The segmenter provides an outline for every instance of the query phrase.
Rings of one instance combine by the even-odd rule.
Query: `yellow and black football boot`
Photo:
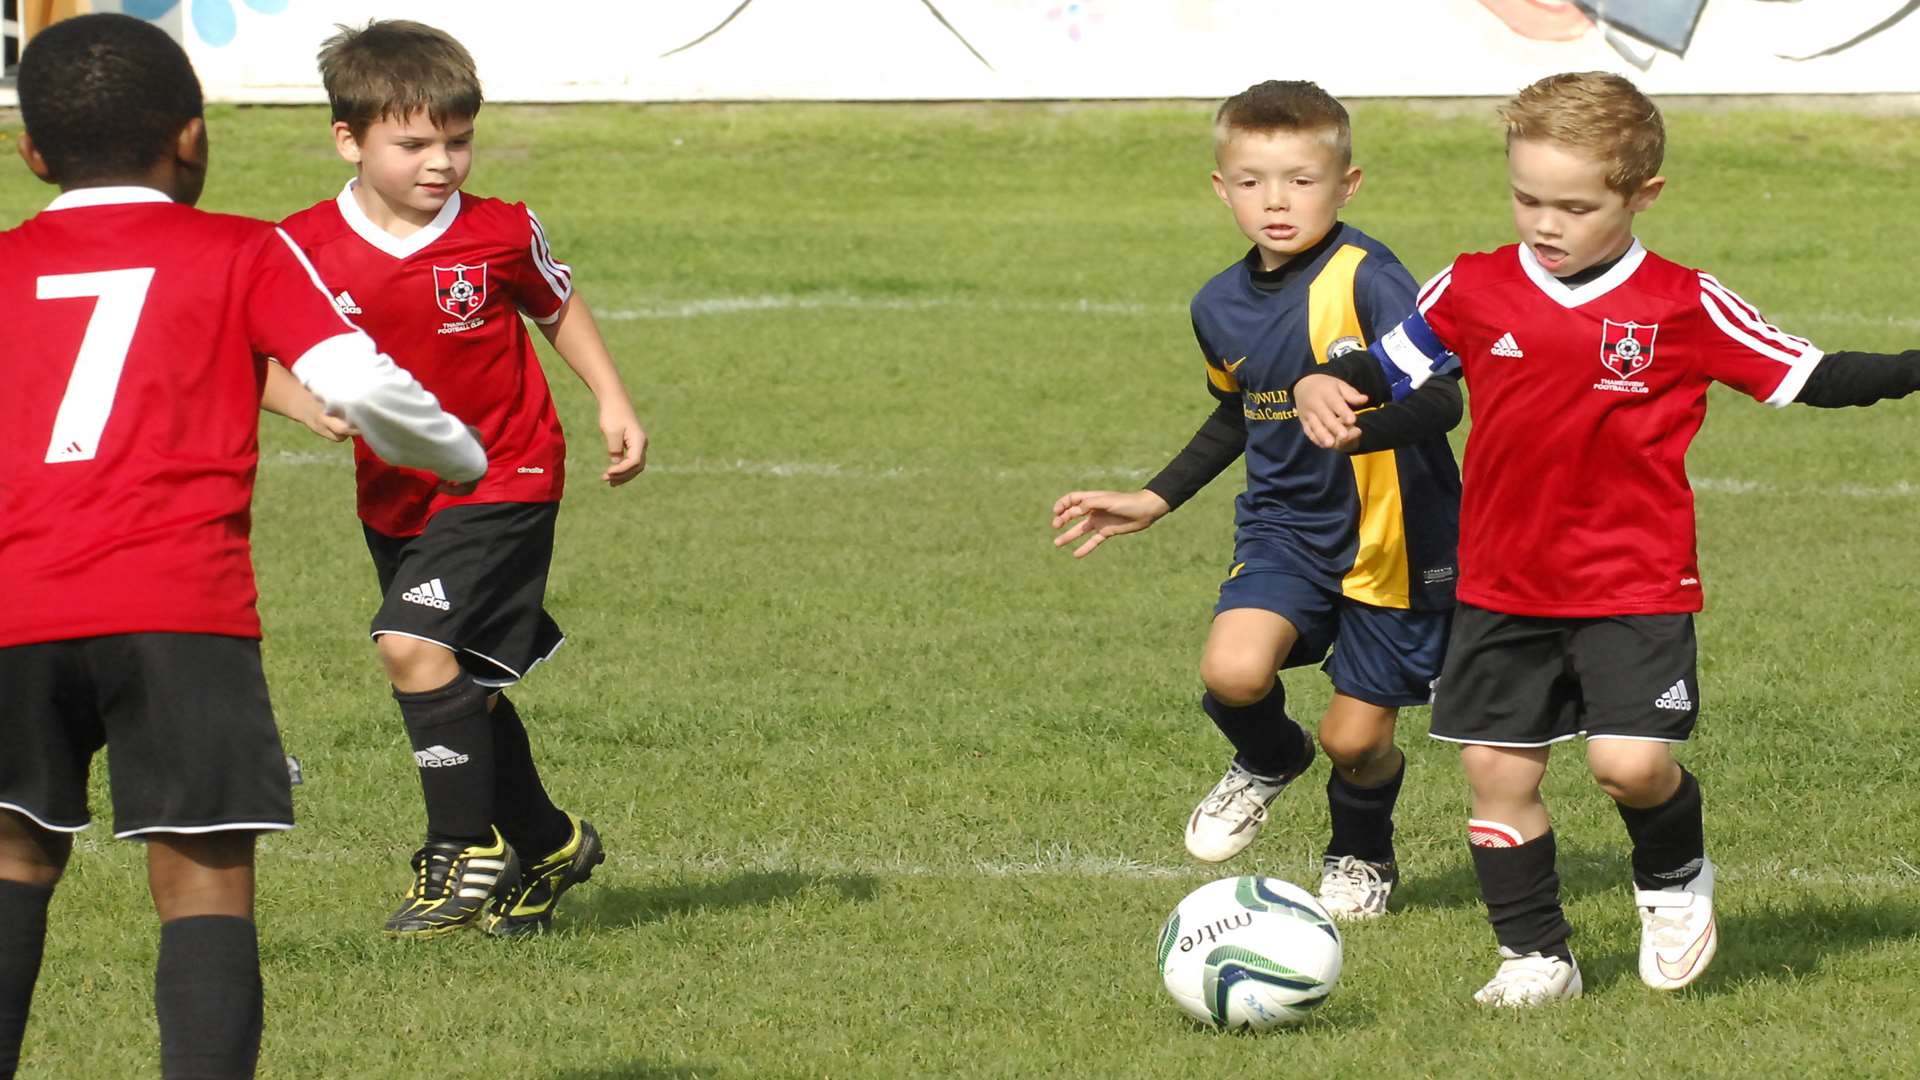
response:
[[[488,934],[506,937],[540,933],[550,927],[554,908],[561,895],[575,885],[588,880],[594,867],[604,862],[606,857],[597,831],[591,823],[568,813],[573,830],[567,843],[525,867],[515,887],[500,891],[485,919],[484,928]]]
[[[514,892],[520,878],[520,864],[513,850],[495,829],[490,844],[468,846],[455,841],[430,841],[411,858],[416,877],[401,908],[386,921],[384,929],[389,934],[402,937],[423,938],[448,933],[479,922],[493,898]]]

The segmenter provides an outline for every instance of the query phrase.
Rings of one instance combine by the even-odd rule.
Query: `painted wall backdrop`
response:
[[[94,10],[121,10],[163,25],[186,45],[213,99],[252,102],[320,101],[312,55],[334,24],[381,16],[417,18],[452,31],[474,52],[491,99],[504,101],[838,99],[842,100],[1221,97],[1267,77],[1311,78],[1343,96],[1503,95],[1545,73],[1599,68],[1630,75],[1653,93],[1920,93],[1920,0],[548,0],[544,3],[472,0],[459,4],[411,0],[94,0]]]

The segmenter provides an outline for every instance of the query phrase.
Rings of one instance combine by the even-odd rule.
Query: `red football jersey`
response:
[[[0,646],[132,632],[181,632],[260,636],[248,535],[266,354],[296,361],[321,342],[352,332],[289,239],[266,222],[196,211],[146,187],[80,189],[60,196],[42,213],[0,235],[0,463]]]
[[[301,245],[331,288],[340,311],[369,333],[391,357],[436,396],[445,409],[477,429],[488,456],[489,470],[474,493],[460,497],[436,492],[440,482],[433,474],[389,465],[355,438],[359,517],[372,528],[390,536],[418,536],[434,513],[447,506],[477,503],[558,501],[563,490],[565,447],[561,427],[534,346],[519,314],[551,323],[571,294],[570,269],[553,258],[538,220],[525,205],[455,193],[430,225],[405,238],[395,237],[371,221],[353,198],[354,180],[336,197],[287,218],[281,226]]]
[[[1806,340],[1783,333],[1711,276],[1653,255],[1638,243],[1603,277],[1571,289],[1554,279],[1523,245],[1460,257],[1423,289],[1420,310],[1442,344],[1459,358],[1471,397],[1472,425],[1464,458],[1458,599],[1503,613],[1562,617],[1691,612],[1702,608],[1692,495],[1684,455],[1705,415],[1707,386],[1716,380],[1777,407],[1792,402],[1823,353]]]

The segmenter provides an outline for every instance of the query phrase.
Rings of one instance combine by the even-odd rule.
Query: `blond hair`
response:
[[[338,33],[324,42],[317,61],[335,122],[346,122],[355,139],[361,139],[372,124],[385,119],[404,120],[422,109],[434,125],[444,127],[449,120],[475,118],[484,100],[473,60],[465,48],[443,30],[408,20],[374,20],[359,28],[337,25]]]
[[[1268,134],[1281,132],[1318,134],[1335,151],[1342,168],[1351,163],[1351,126],[1347,111],[1340,102],[1313,82],[1270,80],[1255,85],[1224,101],[1216,112],[1214,134],[1216,152],[1236,133]]]
[[[1552,75],[1532,83],[1499,109],[1509,144],[1518,139],[1553,142],[1606,165],[1608,188],[1630,197],[1659,172],[1664,156],[1665,134],[1663,118],[1657,106],[1628,79],[1605,71]]]

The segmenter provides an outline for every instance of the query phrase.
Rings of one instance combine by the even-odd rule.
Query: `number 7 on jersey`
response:
[[[74,274],[40,276],[36,282],[38,300],[97,298],[55,419],[45,462],[54,463],[91,460],[96,456],[99,440],[110,414],[128,352],[155,271],[152,267]]]

